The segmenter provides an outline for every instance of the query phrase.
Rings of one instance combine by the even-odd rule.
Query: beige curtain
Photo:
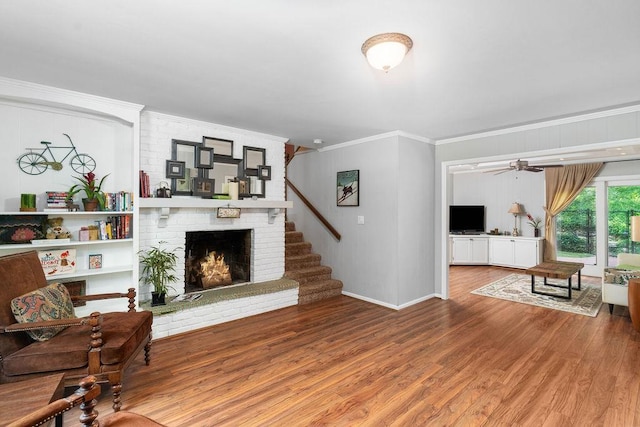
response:
[[[568,165],[561,168],[549,168],[545,169],[546,202],[545,211],[545,241],[544,260],[556,260],[556,226],[555,217],[565,209],[591,181],[602,167],[603,163],[591,163],[587,164]]]

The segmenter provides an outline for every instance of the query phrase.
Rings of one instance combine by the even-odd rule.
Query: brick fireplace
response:
[[[251,275],[251,230],[242,230],[196,231],[187,231],[185,242],[185,282],[184,289],[186,293],[216,288],[249,282]]]
[[[184,293],[186,257],[184,251],[187,244],[187,232],[213,232],[246,230],[249,234],[248,272],[231,287],[212,288],[204,292],[222,292],[226,289],[252,286],[267,282],[281,280],[284,274],[284,208],[291,205],[285,202],[284,165],[284,138],[219,125],[145,110],[141,116],[139,169],[143,170],[149,175],[152,189],[166,179],[165,161],[171,158],[171,141],[175,139],[199,142],[206,136],[233,141],[233,158],[242,159],[244,146],[265,149],[266,162],[271,168],[271,180],[265,181],[265,198],[256,200],[224,201],[224,206],[230,205],[241,208],[241,218],[217,218],[216,206],[223,206],[223,201],[208,200],[187,196],[175,196],[170,199],[137,199],[138,213],[138,226],[137,231],[140,250],[145,250],[161,241],[167,242],[162,247],[178,248],[178,280],[172,285],[175,289],[174,294]],[[154,318],[154,337],[161,337],[288,306],[297,304],[297,288],[274,295],[256,295],[220,305],[200,307],[196,310],[179,311],[174,315],[163,314]],[[150,299],[150,286],[139,283],[139,300]]]

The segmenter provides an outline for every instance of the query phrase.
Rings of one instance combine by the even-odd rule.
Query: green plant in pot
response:
[[[169,289],[173,289],[168,283],[176,281],[175,270],[177,260],[177,256],[174,252],[177,248],[172,251],[160,247],[166,241],[160,241],[158,245],[151,248],[145,251],[140,251],[140,261],[143,265],[140,281],[153,286],[152,297],[152,306],[161,305],[165,305],[165,297]]]
[[[71,201],[75,195],[81,191],[85,192],[86,197],[82,199],[86,211],[104,210],[106,199],[105,193],[101,190],[104,179],[110,174],[105,175],[96,185],[96,177],[93,172],[89,172],[81,177],[72,177],[80,182],[79,184],[75,184],[68,190],[67,201]]]

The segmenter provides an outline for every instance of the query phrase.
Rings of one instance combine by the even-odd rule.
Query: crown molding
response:
[[[435,141],[435,145],[441,145],[495,136],[508,134],[525,131],[545,128],[555,126],[608,117],[630,113],[640,112],[640,104],[612,109],[584,114],[523,125],[483,132],[457,137],[441,139]]]
[[[13,101],[37,104],[68,109],[75,111],[95,113],[115,117],[130,123],[139,123],[139,115],[144,106],[142,105],[98,96],[44,85],[7,78],[0,76],[0,97]]]
[[[395,130],[397,131],[393,131],[345,142],[317,149],[316,151],[321,152],[328,151],[345,148],[356,145],[386,138],[403,137],[415,140],[421,142],[430,144],[434,144],[433,140],[420,136],[411,134],[400,130]]]

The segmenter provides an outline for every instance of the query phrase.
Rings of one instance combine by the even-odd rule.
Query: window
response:
[[[586,187],[570,205],[560,214],[556,217],[557,259],[563,261],[583,262],[586,265],[597,265],[596,213],[596,191],[595,187]]]
[[[631,216],[640,215],[640,186],[632,185],[612,185],[607,188],[607,195],[608,217],[607,225],[608,229],[608,265],[613,266],[617,265],[617,255],[620,253],[640,253],[640,243],[631,241],[630,236],[630,231]]]

